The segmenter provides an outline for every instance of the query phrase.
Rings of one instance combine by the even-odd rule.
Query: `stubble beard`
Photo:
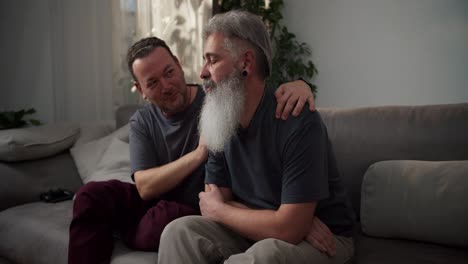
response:
[[[204,140],[207,147],[211,152],[217,153],[223,151],[224,147],[235,134],[240,124],[241,116],[244,107],[245,99],[245,88],[242,81],[242,77],[239,70],[234,70],[228,77],[217,85],[212,80],[204,80],[204,87],[211,87],[211,91],[207,93],[205,99],[201,113],[199,125],[199,131]]]

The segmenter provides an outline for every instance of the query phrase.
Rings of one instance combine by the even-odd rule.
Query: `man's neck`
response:
[[[264,93],[265,85],[265,81],[261,79],[252,77],[246,82],[246,97],[244,109],[241,119],[241,125],[244,129],[248,127],[260,103]]]

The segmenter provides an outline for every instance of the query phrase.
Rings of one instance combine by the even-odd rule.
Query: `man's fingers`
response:
[[[318,228],[324,232],[329,238],[330,241],[331,239],[334,243],[333,235],[334,237],[334,235],[328,227],[322,222],[317,218],[318,221],[313,221],[316,222]]]
[[[211,191],[219,189],[218,188],[216,184],[215,184],[209,184],[209,187]]]
[[[293,112],[292,115],[296,117],[299,115],[303,108],[305,104],[305,99],[302,97],[300,97],[297,102]]]
[[[285,86],[281,85],[276,90],[274,94],[275,94],[276,99],[280,99],[283,95],[285,92],[284,87]]]
[[[320,233],[320,236],[328,250],[327,251],[334,255],[334,253],[336,250],[336,244],[333,233],[332,233],[326,225],[317,218],[314,222],[317,233]]]
[[[309,243],[315,248],[322,252],[329,254],[327,252],[327,248],[321,243],[316,239],[312,237],[308,238]]]
[[[307,100],[307,101],[309,105],[309,110],[312,112],[316,111],[315,100],[314,96],[310,96]]]
[[[200,201],[200,203],[202,199],[205,192],[200,192],[198,195]]]
[[[280,118],[282,114],[286,104],[287,103],[289,98],[291,95],[290,93],[286,93],[284,90],[284,89],[279,88],[278,90],[283,90],[282,92],[278,92],[278,94],[275,93],[277,100],[277,105],[275,114],[276,118]]]
[[[293,109],[294,106],[296,101],[293,97],[289,97],[288,101],[287,101],[281,114],[281,119],[286,120]]]

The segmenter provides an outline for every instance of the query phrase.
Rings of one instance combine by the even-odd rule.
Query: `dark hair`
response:
[[[128,67],[134,81],[138,81],[134,74],[133,69],[133,63],[136,59],[145,57],[157,48],[160,47],[165,48],[175,60],[175,57],[170,49],[164,41],[156,37],[148,37],[140,40],[133,44],[128,50],[126,58]]]

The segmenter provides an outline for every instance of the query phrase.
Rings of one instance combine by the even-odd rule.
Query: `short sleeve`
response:
[[[205,184],[215,184],[221,187],[231,188],[231,183],[229,171],[227,170],[224,153],[220,152],[215,154],[211,152],[209,154],[208,160],[205,166],[206,175],[205,176]]]
[[[157,154],[155,150],[153,141],[151,138],[150,134],[147,130],[147,126],[143,124],[141,116],[137,112],[130,120],[129,142],[130,146],[130,156],[131,174],[133,179],[135,171],[145,170],[157,166]]]
[[[308,202],[316,202],[328,197],[328,185],[327,162],[328,158],[327,145],[327,137],[325,129],[318,116],[299,129],[297,129],[290,134],[287,139],[283,151],[283,159],[284,163],[283,170],[282,187],[281,202],[286,204]]]

